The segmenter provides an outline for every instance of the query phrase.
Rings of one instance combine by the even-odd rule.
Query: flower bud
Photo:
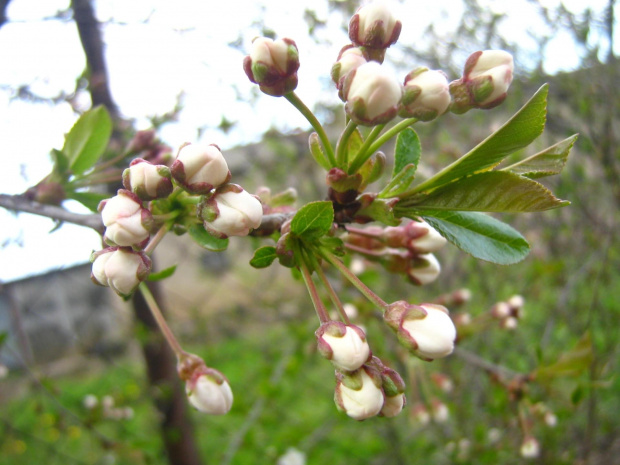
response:
[[[219,189],[199,207],[199,216],[203,219],[205,229],[214,236],[224,238],[231,236],[247,236],[251,230],[259,227],[262,220],[263,210],[259,199],[252,195],[236,184],[227,184]]]
[[[85,408],[89,410],[93,410],[98,405],[99,401],[97,397],[92,394],[88,394],[83,398],[82,403]]]
[[[440,263],[434,255],[429,253],[430,254],[423,254],[415,256],[411,261],[407,273],[410,282],[416,285],[426,285],[436,280],[440,273],[441,269]]]
[[[122,189],[118,191],[117,195],[100,203],[98,209],[101,214],[103,222],[106,227],[104,239],[108,244],[116,246],[133,246],[139,248],[149,239],[149,230],[152,224],[152,216],[149,210],[144,208],[141,201],[138,196],[129,191]]]
[[[502,103],[506,97],[507,91],[512,81],[514,64],[512,55],[502,50],[477,51],[470,56],[466,62],[462,79],[450,83],[450,92],[453,97],[452,111],[457,114],[464,113],[472,108],[491,109]]]
[[[424,254],[439,251],[448,241],[442,236],[432,227],[427,223],[423,221],[411,221],[402,226],[392,227],[386,227],[383,234],[388,246],[405,248],[416,254]]]
[[[384,321],[395,331],[400,342],[407,347],[417,356],[428,361],[449,355],[453,350],[456,337],[456,329],[445,307],[433,304],[411,305],[404,301],[398,301],[389,305],[384,314]]]
[[[376,416],[382,409],[384,402],[384,395],[381,388],[381,378],[378,372],[372,367],[365,366],[350,374],[346,374],[336,371],[336,378],[337,382],[334,400],[339,410],[343,411],[350,417],[357,420],[362,420]]]
[[[221,152],[217,146],[212,144],[205,147],[197,144],[186,144],[180,148],[176,159],[171,167],[171,173],[175,180],[187,191],[193,194],[205,194],[225,183],[229,180],[231,175],[226,162]]]
[[[341,90],[343,80],[348,73],[353,70],[368,62],[368,57],[364,50],[353,45],[349,44],[341,49],[336,62],[332,67],[331,72],[331,77],[339,90]],[[343,100],[343,97],[339,91],[339,95]]]
[[[433,420],[438,423],[445,423],[449,418],[449,411],[446,405],[438,399],[433,399],[431,402],[431,407]]]
[[[532,436],[528,436],[524,438],[524,439],[522,444],[520,448],[520,453],[523,458],[537,458],[540,454],[540,445],[536,438]]]
[[[172,192],[173,188],[170,170],[166,165],[154,165],[142,159],[138,158],[133,160],[128,168],[124,170],[122,177],[124,187],[138,196],[141,200],[152,200],[158,198],[165,198]]]
[[[275,40],[263,37],[258,37],[253,40],[250,55],[245,57],[243,64],[244,70],[250,81],[259,85],[261,91],[272,96],[282,96],[293,91],[297,86],[298,81],[297,72],[300,64],[297,46],[293,40],[286,38]]]
[[[423,425],[430,423],[431,417],[429,412],[427,408],[421,403],[416,403],[411,409],[412,415],[416,421]]]
[[[190,379],[186,381],[186,392],[189,402],[198,410],[204,413],[212,415],[222,415],[228,413],[233,403],[233,395],[228,381],[225,376],[215,369],[204,367],[200,370],[196,370]]]
[[[335,321],[331,321],[321,325],[315,334],[317,339],[319,352],[326,358],[331,361],[336,368],[343,371],[355,371],[371,358],[371,352],[364,333],[361,329],[354,325],[346,325],[343,323]]]
[[[386,123],[395,117],[402,94],[402,87],[387,70],[375,62],[369,62],[353,70],[347,74],[343,81],[342,92],[345,102],[345,109],[348,115],[355,123],[368,126],[373,126]]]
[[[379,415],[387,417],[394,417],[400,413],[406,403],[406,399],[404,394],[406,386],[401,376],[394,370],[384,365],[380,359],[373,356],[368,365],[378,370],[381,376],[382,383],[382,387],[384,394],[384,404]]]
[[[441,71],[433,70],[423,67],[421,67],[408,74],[405,78],[403,96],[399,113],[399,116],[406,118],[414,117],[421,121],[430,121],[446,112],[451,102],[451,96],[449,90],[449,85],[445,74]]]
[[[112,247],[94,253],[90,259],[93,263],[91,277],[94,283],[112,288],[119,295],[125,297],[131,295],[138,285],[147,278],[151,270],[151,261],[147,255],[141,252],[135,252],[128,248],[122,248]]]
[[[349,37],[354,44],[367,48],[373,59],[382,62],[385,51],[388,47],[397,41],[401,31],[402,25],[400,21],[396,19],[384,1],[375,1],[358,9],[351,19],[349,25]]]

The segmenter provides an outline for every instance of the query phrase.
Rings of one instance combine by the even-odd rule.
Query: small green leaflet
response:
[[[255,268],[265,268],[271,265],[277,257],[276,251],[275,247],[271,246],[265,246],[261,247],[254,252],[254,255],[249,264]]]
[[[217,252],[223,251],[227,249],[229,241],[228,239],[221,239],[214,236],[207,232],[201,224],[195,224],[190,227],[188,231],[193,240],[199,245],[203,248],[210,251]]]
[[[556,362],[548,365],[539,367],[533,374],[537,380],[568,376],[577,376],[587,370],[593,360],[592,342],[590,332],[585,332],[575,346],[566,352],[562,354]]]
[[[312,202],[299,209],[293,218],[291,224],[291,232],[296,236],[305,240],[311,241],[315,240],[328,233],[332,226],[334,219],[333,202],[325,201]]]
[[[550,147],[519,162],[513,164],[502,169],[502,171],[507,171],[533,179],[559,174],[565,166],[569,153],[579,135],[576,134]]]
[[[62,151],[66,156],[68,160],[70,170],[75,174],[81,174],[94,166],[104,152],[112,132],[112,121],[106,109],[101,105],[86,112],[79,118],[66,136]]]
[[[148,279],[150,281],[159,281],[167,278],[173,275],[176,270],[177,267],[178,266],[174,265],[158,272],[149,274]]]
[[[476,258],[502,265],[508,265],[516,263],[524,259],[529,254],[529,245],[519,232],[508,225],[483,213],[472,212],[426,211],[418,214],[449,241],[462,250],[470,254]],[[402,215],[412,218],[417,216],[412,212],[407,215]]]
[[[396,141],[395,154],[395,160],[392,177],[393,178],[400,174],[407,165],[411,164],[415,167],[409,174],[412,182],[421,154],[421,144],[417,133],[412,128],[408,128],[399,133]]]

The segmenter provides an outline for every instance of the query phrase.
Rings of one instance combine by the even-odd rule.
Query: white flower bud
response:
[[[400,329],[413,343],[413,349],[415,354],[423,359],[430,360],[447,356],[452,353],[456,336],[456,329],[444,306],[432,304],[421,304],[420,307],[426,312],[426,316],[421,318],[412,315],[408,317],[405,313],[403,320],[400,325]]]
[[[423,121],[429,121],[445,113],[451,102],[451,96],[449,90],[449,85],[446,76],[442,71],[432,70],[428,70],[428,68],[418,68],[407,75],[404,82],[404,90],[399,113],[400,117],[413,117]]]
[[[134,194],[126,190],[121,189],[116,196],[101,202],[98,207],[101,214],[103,223],[106,228],[104,236],[104,240],[110,245],[139,247],[150,235],[149,230],[152,223],[152,215],[147,209],[143,208],[141,200]]]
[[[439,262],[433,254],[429,253],[430,254],[422,254],[417,256],[412,260],[407,272],[410,281],[417,285],[423,285],[428,284],[436,280],[442,270]]]
[[[508,299],[507,303],[511,308],[516,310],[517,311],[521,309],[524,305],[525,301],[523,297],[520,295],[513,295]]]
[[[510,306],[505,302],[497,302],[491,309],[491,315],[495,318],[502,320],[510,316]]]
[[[176,181],[187,191],[194,194],[205,194],[225,183],[230,179],[230,172],[226,162],[219,148],[215,145],[204,146],[196,144],[186,144],[180,148],[176,159],[171,167],[171,172]]]
[[[411,221],[406,227],[407,232],[411,237],[406,246],[410,250],[415,253],[422,254],[435,252],[444,247],[447,241],[441,234],[426,222]]]
[[[109,287],[118,294],[124,297],[131,295],[138,285],[147,278],[151,268],[151,260],[143,253],[121,248],[110,248],[94,253],[91,259],[93,261],[91,279],[97,284]]]
[[[518,326],[518,319],[512,316],[510,316],[506,318],[502,320],[501,320],[500,324],[502,328],[509,330],[515,330]]]
[[[9,369],[4,364],[0,364],[0,379],[3,379],[7,377],[9,372]]]
[[[263,92],[272,96],[281,96],[293,91],[296,87],[298,82],[297,73],[300,64],[298,50],[294,41],[287,38],[275,40],[263,37],[258,37],[253,40],[250,55],[245,57],[243,64],[244,70],[251,82],[258,84]]]
[[[481,52],[476,52],[469,58],[465,66],[464,80],[469,81],[476,81],[474,94],[474,98],[477,105],[484,108],[489,108],[497,105],[505,99],[506,93],[512,81],[514,64],[512,55],[506,51],[500,50],[489,50]]]
[[[430,414],[427,409],[424,405],[420,403],[416,403],[411,409],[413,418],[423,425],[427,425],[430,422],[431,418]]]
[[[349,26],[349,36],[352,42],[358,45],[373,49],[385,49],[397,41],[401,30],[402,25],[400,21],[396,19],[386,2],[378,0],[358,9],[355,15],[351,18]]]
[[[337,372],[337,382],[335,394],[336,406],[350,417],[357,420],[362,420],[373,417],[379,414],[384,404],[384,396],[381,386],[381,380],[380,375],[373,370],[367,367],[363,367],[352,374],[347,376]]]
[[[170,170],[166,165],[154,165],[142,159],[136,159],[131,162],[130,167],[124,170],[122,178],[125,189],[134,193],[142,200],[150,200],[158,198],[165,198],[172,192],[173,188]]]
[[[371,352],[364,333],[361,329],[353,325],[346,325],[342,323],[334,321],[330,321],[321,325],[316,334],[319,352],[326,358],[330,360],[337,369],[345,371],[355,371],[371,358]]]
[[[557,417],[553,412],[549,411],[545,412],[545,413],[543,418],[546,425],[550,427],[554,427],[557,426],[558,420],[557,421]]]
[[[186,382],[186,393],[191,404],[200,411],[212,415],[222,415],[227,413],[231,408],[233,401],[233,395],[229,384],[225,377],[215,370],[208,368],[206,373],[198,374]]]
[[[431,402],[433,420],[438,423],[445,423],[449,418],[449,411],[446,405],[442,402],[436,399]]]
[[[405,404],[405,394],[401,393],[394,396],[385,396],[384,403],[380,413],[384,416],[389,418],[397,416],[402,410]]]
[[[399,82],[384,68],[376,62],[369,62],[348,73],[343,82],[343,95],[346,102],[345,109],[347,113],[355,123],[370,126],[387,123],[396,116],[398,106],[402,96],[402,88]]]
[[[522,457],[527,458],[535,458],[539,456],[540,452],[540,446],[538,442],[535,437],[530,436],[524,437],[524,439],[520,449],[520,453]]]
[[[95,408],[98,404],[98,399],[96,396],[92,394],[88,394],[83,398],[82,403],[85,408],[89,410],[91,410]]]
[[[277,465],[306,465],[306,455],[301,451],[292,447],[287,449],[286,453],[278,458]]]
[[[346,45],[340,52],[337,60],[332,67],[331,74],[332,79],[339,89],[342,87],[341,85],[344,78],[348,73],[364,64],[368,62],[367,56],[362,49],[359,48],[352,45]]]
[[[210,198],[206,202],[200,209],[205,229],[215,236],[224,238],[230,236],[245,236],[249,234],[251,230],[259,227],[261,223],[263,214],[263,209],[260,200],[237,185],[232,184],[228,184],[218,191]]]

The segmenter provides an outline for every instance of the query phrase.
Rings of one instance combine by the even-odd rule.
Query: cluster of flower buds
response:
[[[388,306],[384,314],[384,320],[396,334],[400,342],[419,358],[429,361],[446,356],[452,353],[456,336],[456,329],[445,307],[435,304],[426,303],[419,305],[413,305],[403,301],[397,301]]]
[[[349,233],[346,239],[351,249],[363,255],[368,259],[382,263],[387,270],[394,273],[403,273],[414,285],[423,285],[433,282],[439,276],[441,269],[440,263],[433,253],[441,249],[448,242],[436,230],[426,223],[421,221],[411,221],[400,226],[383,228],[376,226],[371,226],[364,229],[349,228]]]
[[[93,394],[88,394],[83,399],[83,406],[88,410],[92,412],[96,415],[107,419],[118,420],[128,420],[134,417],[134,410],[130,407],[119,407],[115,406],[115,402],[113,397],[109,395],[102,396],[101,401]]]
[[[500,321],[500,326],[505,329],[512,330],[516,329],[520,320],[523,316],[524,297],[518,295],[514,295],[507,300],[496,303],[491,309],[491,316]]]
[[[512,81],[514,64],[512,54],[502,50],[487,50],[473,53],[467,60],[464,67],[463,76],[459,79],[450,83],[450,90],[453,100],[451,111],[458,114],[462,114],[473,108],[488,109],[494,108],[504,101],[509,87]]]
[[[128,297],[143,280],[147,278],[151,269],[151,262],[144,250],[147,246],[156,222],[152,213],[156,200],[169,198],[177,185],[177,191],[184,190],[187,194],[202,196],[196,220],[203,221],[205,229],[217,237],[244,236],[260,225],[263,213],[261,202],[237,185],[228,183],[231,176],[228,166],[219,148],[215,145],[203,146],[192,144],[185,144],[180,148],[176,159],[169,169],[166,165],[156,165],[142,158],[135,159],[123,173],[124,189],[120,189],[115,196],[100,203],[99,208],[105,228],[104,240],[110,247],[92,254],[91,259],[93,263],[91,278],[97,284],[110,287],[122,297]],[[140,140],[136,140],[131,150],[143,152]],[[144,133],[142,145],[149,146],[149,133]]]
[[[275,40],[263,37],[258,37],[253,40],[250,55],[245,57],[243,64],[244,71],[251,82],[258,84],[263,93],[273,96],[282,96],[295,90],[298,82],[297,73],[300,64],[297,46],[293,40],[286,38]]]
[[[179,362],[177,368],[179,376],[185,383],[186,394],[191,405],[201,412],[212,415],[223,415],[227,413],[232,406],[233,400],[233,394],[227,379],[223,374],[213,368],[207,367],[201,358],[192,354],[185,354]]]

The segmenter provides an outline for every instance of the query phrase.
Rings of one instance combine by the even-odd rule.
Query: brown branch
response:
[[[466,362],[479,368],[485,371],[489,374],[502,380],[519,379],[525,379],[529,378],[529,375],[517,372],[500,365],[494,363],[482,358],[474,353],[460,347],[455,347],[454,351],[454,355],[462,359]]]

